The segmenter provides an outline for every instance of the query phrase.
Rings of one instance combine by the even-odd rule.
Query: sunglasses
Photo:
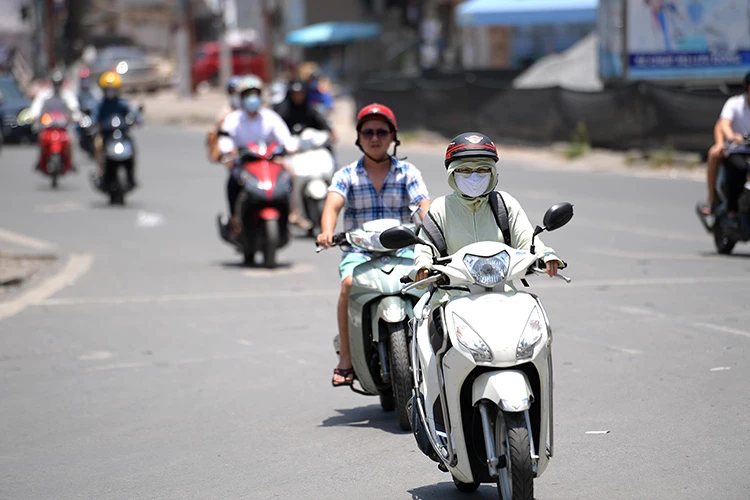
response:
[[[386,129],[369,129],[369,128],[360,131],[361,136],[366,139],[371,140],[375,135],[379,139],[384,139],[390,135],[390,130]]]
[[[487,167],[481,167],[473,169],[465,167],[462,167],[454,170],[455,173],[464,174],[468,174],[477,173],[484,174],[491,173],[491,168]]]

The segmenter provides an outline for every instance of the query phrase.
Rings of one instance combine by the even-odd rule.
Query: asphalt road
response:
[[[137,133],[141,187],[124,207],[112,208],[90,186],[84,172],[63,179],[57,192],[30,167],[36,153],[33,147],[6,146],[0,154],[0,229],[28,237],[26,245],[54,244],[60,258],[56,268],[29,283],[22,292],[0,296],[0,383],[0,499],[409,499],[468,498],[418,450],[411,435],[398,430],[395,415],[381,412],[378,401],[329,385],[336,358],[330,341],[335,333],[338,250],[314,254],[312,241],[300,237],[281,253],[282,267],[274,271],[240,268],[241,257],[218,239],[214,217],[225,209],[223,168],[206,163],[201,132],[148,126]],[[531,284],[544,301],[554,329],[556,455],[544,475],[535,482],[537,499],[749,499],[750,401],[748,397],[750,333],[746,298],[750,285],[750,246],[738,246],[735,256],[717,256],[693,213],[694,203],[704,195],[703,185],[694,181],[569,171],[554,165],[501,164],[501,188],[517,196],[534,223],[553,202],[574,202],[576,215],[569,225],[543,239],[568,261],[573,284],[539,277]],[[401,149],[422,170],[433,197],[447,192],[440,150],[419,153]],[[484,484],[472,498],[496,499],[496,489]],[[341,147],[342,160],[355,158],[353,147]]]

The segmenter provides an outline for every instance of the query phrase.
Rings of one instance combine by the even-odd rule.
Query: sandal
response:
[[[710,205],[708,204],[703,204],[699,205],[699,210],[702,215],[712,215],[712,210]]]
[[[334,375],[338,375],[344,378],[344,382],[336,383],[335,378],[331,380],[333,387],[348,386],[352,386],[354,379],[354,369],[352,368],[345,369],[335,368],[333,371]],[[348,377],[351,376],[351,378]]]

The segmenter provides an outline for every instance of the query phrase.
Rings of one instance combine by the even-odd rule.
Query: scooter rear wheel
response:
[[[454,475],[453,480],[455,485],[458,490],[464,493],[472,493],[476,491],[479,487],[481,483],[476,483],[474,482],[470,483],[466,483],[459,481]]]
[[[719,254],[727,255],[731,253],[736,243],[730,239],[726,233],[722,230],[721,225],[718,220],[716,221],[713,229],[715,246]]]

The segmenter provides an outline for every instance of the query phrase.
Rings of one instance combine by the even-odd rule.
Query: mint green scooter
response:
[[[348,308],[350,348],[356,383],[362,387],[351,386],[352,390],[362,395],[378,395],[383,409],[387,411],[397,410],[399,425],[402,430],[410,430],[407,408],[407,403],[412,394],[413,380],[410,364],[411,333],[409,329],[409,319],[413,317],[413,307],[425,291],[414,289],[405,294],[400,293],[404,285],[400,280],[411,271],[414,263],[412,249],[401,251],[388,250],[380,244],[379,234],[387,229],[402,225],[400,221],[393,219],[380,219],[363,224],[363,228],[337,234],[334,238],[334,246],[353,246],[368,252],[372,255],[372,260],[358,265],[353,272]],[[335,337],[334,345],[338,353],[338,336]]]

